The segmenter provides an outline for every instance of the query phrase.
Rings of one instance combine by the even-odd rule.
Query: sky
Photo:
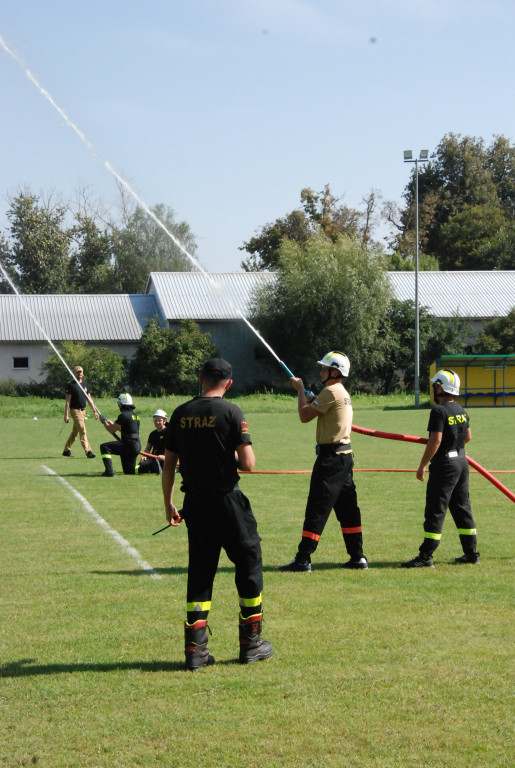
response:
[[[386,200],[399,203],[414,166],[403,163],[403,149],[433,151],[447,133],[483,138],[488,146],[496,134],[515,142],[514,54],[515,3],[511,0],[312,0],[54,0],[4,0],[0,9],[0,79],[2,114],[0,121],[0,232],[6,232],[9,198],[21,191],[73,200],[80,189],[92,200],[115,207],[121,197],[111,167],[149,208],[161,202],[174,210],[177,219],[187,221],[198,243],[196,256],[206,271],[239,271],[246,254],[239,248],[267,224],[299,207],[302,188],[320,191],[327,184],[344,205],[358,209],[372,189]],[[48,93],[61,112],[39,91],[31,77]]]

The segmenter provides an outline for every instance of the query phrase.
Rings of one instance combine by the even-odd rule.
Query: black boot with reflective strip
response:
[[[260,634],[262,626],[262,612],[246,618],[239,616],[239,631],[240,649],[239,662],[246,664],[261,660],[267,659],[273,655],[273,647],[271,643],[261,638]]]
[[[208,636],[206,631],[207,625],[207,620],[199,620],[190,626],[186,621],[184,626],[185,632],[185,650],[186,668],[189,670],[194,671],[215,663],[215,659],[209,653],[207,646]]]

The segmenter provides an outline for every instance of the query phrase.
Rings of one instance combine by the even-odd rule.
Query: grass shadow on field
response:
[[[111,576],[117,576],[121,575],[130,576],[148,576],[150,571],[143,569],[132,569],[130,570],[94,570],[89,572],[96,575]],[[188,568],[185,566],[175,567],[153,567],[151,571],[163,575],[183,575],[188,573]],[[234,567],[230,566],[221,566],[217,569],[217,573],[234,573]],[[277,568],[270,566],[268,570],[274,571]],[[267,570],[267,567],[262,569]]]
[[[418,407],[411,405],[388,405],[383,407],[382,410],[387,412],[388,411],[414,411],[418,412],[419,411],[428,410],[432,407],[430,403],[423,403]]]
[[[346,569],[342,567],[342,563],[326,562],[312,562],[312,572],[327,570],[340,570],[355,573],[362,573],[367,570],[367,569]],[[368,569],[399,568],[400,566],[400,561],[376,561],[370,562],[368,564]],[[279,571],[279,566],[264,566],[262,571]]]
[[[162,660],[100,663],[40,664],[35,664],[36,659],[25,658],[0,665],[0,678],[13,678],[37,676],[98,672],[106,673],[137,670],[148,673],[161,672],[187,672],[183,661],[174,662]],[[217,661],[217,665],[230,665],[239,663],[238,657],[232,659]]]

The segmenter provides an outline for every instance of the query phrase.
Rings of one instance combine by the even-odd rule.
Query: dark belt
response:
[[[350,442],[346,444],[342,443],[332,443],[328,444],[317,444],[315,448],[316,455],[333,455],[338,453],[349,452],[353,451],[352,450]]]

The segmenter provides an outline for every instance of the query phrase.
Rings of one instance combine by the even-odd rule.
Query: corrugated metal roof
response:
[[[155,296],[149,295],[125,295],[21,295],[0,295],[0,341],[44,341],[45,336],[36,323],[30,313],[35,317],[52,341],[72,340],[77,341],[134,341],[139,339],[147,320],[160,313]]]
[[[246,316],[251,295],[257,287],[276,280],[275,274],[267,272],[213,273],[206,275],[200,272],[168,272],[164,273],[151,273],[149,280],[149,290],[154,291],[159,298],[164,315],[170,320],[190,318],[198,320],[228,320],[237,317],[234,306]],[[451,317],[456,314],[469,318],[488,318],[507,315],[515,304],[515,271],[488,271],[424,272],[419,273],[419,305],[428,308],[429,313],[438,317]],[[401,300],[414,300],[415,290],[415,272],[388,272],[394,295]]]
[[[150,275],[147,295],[25,295],[19,298],[15,295],[0,295],[0,341],[44,341],[45,337],[32,318],[22,302],[26,304],[53,341],[65,340],[90,341],[138,341],[147,320],[155,315],[173,321],[189,318],[197,320],[231,320],[248,313],[250,298],[256,288],[276,280],[275,273],[265,272],[204,273],[199,272],[155,272]],[[515,304],[515,271],[494,271],[462,272],[419,272],[419,301],[433,316],[444,317],[459,316],[483,319],[507,315]],[[388,272],[395,296],[401,300],[414,300],[415,272]]]
[[[168,320],[180,320],[190,318],[197,320],[233,320],[240,313],[247,316],[251,294],[258,287],[274,281],[276,277],[274,273],[259,272],[206,273],[198,272],[151,272],[148,290],[157,295],[162,311]]]
[[[433,272],[419,271],[419,305],[427,308],[430,315],[447,318],[457,315],[462,317],[484,319],[507,315],[515,305],[515,271],[453,271]],[[415,300],[415,272],[388,272],[395,296],[400,300]]]

